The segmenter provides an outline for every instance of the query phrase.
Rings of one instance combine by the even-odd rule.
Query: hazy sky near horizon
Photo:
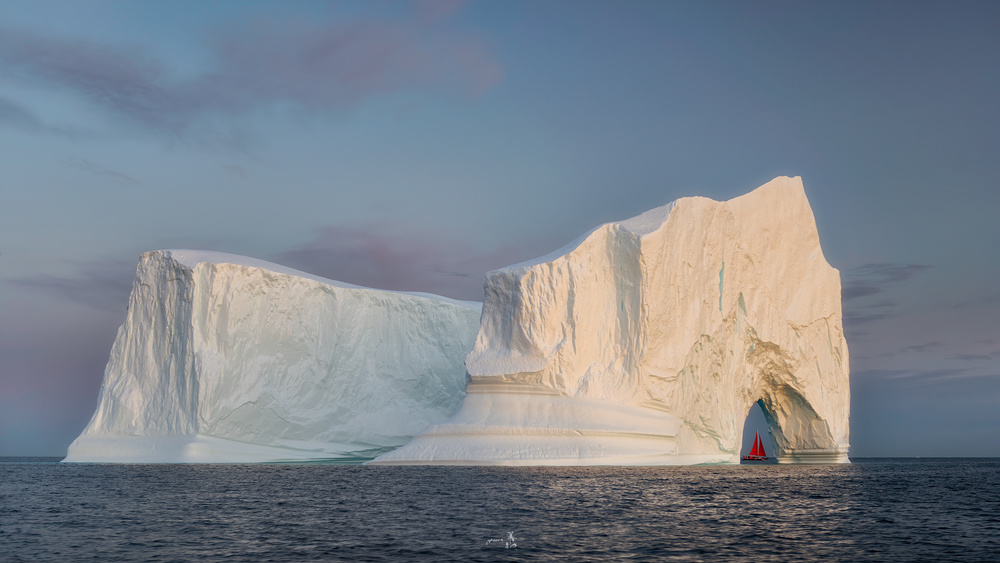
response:
[[[152,2],[0,0],[0,455],[62,455],[90,418],[140,253],[161,248],[198,248],[250,255],[342,281],[383,288],[418,290],[478,301],[485,271],[550,252],[600,223],[629,217],[682,196],[736,197],[780,175],[800,175],[815,213],[826,259],[841,271],[852,384],[852,456],[1000,455],[1000,220],[1000,2],[487,1],[471,2]]]

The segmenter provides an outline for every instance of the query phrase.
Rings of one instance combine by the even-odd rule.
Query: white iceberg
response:
[[[364,461],[407,442],[413,434],[456,413],[465,395],[466,377],[463,361],[477,334],[481,305],[427,294],[375,290],[336,282],[258,260],[219,253],[174,250],[145,253],[140,260],[126,318],[114,343],[94,416],[82,434],[70,445],[66,462],[251,462],[321,460]]]
[[[700,197],[684,198],[625,221],[602,225],[554,254],[488,273],[480,332],[465,362],[470,379],[462,409],[453,418],[430,427],[403,447],[380,456],[371,463],[550,465],[739,463],[743,423],[753,402],[761,405],[770,426],[778,460],[785,463],[848,462],[850,408],[848,350],[842,329],[840,275],[824,259],[814,218],[799,178],[781,177],[744,196],[723,203]]]

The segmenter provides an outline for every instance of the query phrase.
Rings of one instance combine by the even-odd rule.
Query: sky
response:
[[[851,366],[851,456],[1000,456],[1000,185],[1000,2],[524,1],[330,2],[185,1],[151,2],[0,0],[0,455],[63,455],[93,414],[105,363],[121,322],[140,253],[163,248],[206,249],[253,256],[345,282],[481,300],[485,272],[552,251],[601,223],[624,219],[686,195],[728,200],[782,175],[801,176],[816,218],[825,257],[842,274],[844,319]]]

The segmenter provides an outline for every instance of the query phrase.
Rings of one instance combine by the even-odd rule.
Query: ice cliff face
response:
[[[842,329],[840,274],[825,261],[815,222],[799,178],[777,178],[747,195],[725,202],[689,197],[625,221],[603,225],[555,254],[488,273],[481,328],[465,364],[471,379],[460,413],[418,435],[406,446],[377,458],[374,463],[426,463],[550,465],[738,463],[743,422],[754,401],[762,405],[782,462],[847,462],[849,389],[848,352]]]
[[[824,260],[814,219],[799,178],[780,178],[728,203],[689,197],[625,221],[603,225],[551,255],[489,273],[480,324],[480,305],[428,295],[374,290],[338,283],[249,258],[192,251],[159,251],[142,255],[126,318],[113,347],[94,418],[70,448],[67,461],[156,462],[248,462],[298,460],[364,461],[406,443],[373,462],[550,465],[738,463],[743,420],[754,401],[764,408],[780,462],[847,462],[849,401],[847,346],[842,331],[839,273]]]
[[[407,442],[413,434],[456,413],[465,395],[466,375],[463,360],[475,340],[481,305],[428,295],[374,290],[331,281],[272,264],[238,256],[190,251],[158,251],[144,254],[139,263],[126,319],[113,346],[95,414],[81,436],[70,446],[67,461],[202,462],[247,462],[316,459],[364,460]]]

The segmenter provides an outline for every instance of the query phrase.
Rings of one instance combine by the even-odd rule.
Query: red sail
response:
[[[750,456],[761,457],[767,457],[761,441],[759,437],[759,433],[755,431],[755,439],[754,444],[750,453]]]

